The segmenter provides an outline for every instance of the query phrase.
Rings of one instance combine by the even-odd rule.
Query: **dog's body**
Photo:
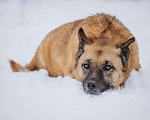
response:
[[[123,85],[126,80],[129,76],[131,71],[134,69],[138,71],[140,67],[138,53],[138,48],[133,36],[128,29],[123,26],[116,18],[109,15],[103,14],[96,14],[98,15],[91,16],[86,19],[84,19],[70,23],[64,25],[54,30],[47,35],[41,44],[38,48],[34,57],[31,62],[27,64],[25,68],[20,66],[13,61],[9,61],[14,72],[25,71],[30,71],[42,69],[46,69],[49,73],[49,75],[54,77],[61,76],[70,76],[82,82],[85,90],[88,86],[88,82],[92,80],[99,84],[100,92],[107,88],[115,87],[116,87],[122,84]],[[112,68],[113,73],[108,73]],[[98,76],[98,71],[102,75]],[[104,63],[109,65],[103,65]],[[109,83],[109,87],[108,86],[107,82]],[[99,79],[98,81],[95,79]]]

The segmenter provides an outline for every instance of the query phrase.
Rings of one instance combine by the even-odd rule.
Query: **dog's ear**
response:
[[[81,27],[78,32],[78,35],[79,41],[83,44],[91,45],[93,42],[93,41],[87,38],[85,34],[83,29]]]
[[[130,39],[125,42],[121,43],[116,45],[117,49],[120,48],[128,47],[129,45],[135,41],[135,38],[134,37]]]
[[[126,69],[128,66],[129,55],[130,53],[129,45],[135,41],[135,38],[134,37],[130,39],[125,42],[118,44],[116,46],[117,50],[119,48],[121,48],[121,52],[120,57],[122,61],[123,67],[123,71],[126,71]]]
[[[79,44],[78,51],[76,55],[76,59],[75,57],[76,64],[75,65],[77,66],[78,61],[83,53],[84,53],[84,46],[85,44],[90,45],[94,42],[93,41],[87,38],[85,34],[83,29],[81,27],[78,32]]]

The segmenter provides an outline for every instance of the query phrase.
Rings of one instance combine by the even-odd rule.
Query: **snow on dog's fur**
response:
[[[93,94],[98,94],[107,89],[111,88],[115,88],[121,85],[123,86],[125,82],[129,76],[131,72],[134,68],[137,72],[140,68],[138,52],[138,47],[134,37],[127,28],[114,17],[109,15],[103,14],[96,14],[98,15],[91,16],[85,19],[80,20],[70,23],[64,25],[54,30],[47,35],[38,48],[34,57],[30,63],[23,67],[13,61],[10,61],[12,69],[15,72],[26,71],[30,71],[42,69],[46,69],[49,73],[49,75],[54,77],[59,76],[71,76],[79,81],[83,82],[83,87],[86,93]]]

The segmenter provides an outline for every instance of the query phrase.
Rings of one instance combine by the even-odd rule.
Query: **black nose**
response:
[[[95,90],[97,87],[97,82],[96,81],[90,80],[89,82],[88,80],[87,87],[89,90]]]

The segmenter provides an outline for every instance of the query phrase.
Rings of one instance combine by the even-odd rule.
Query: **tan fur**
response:
[[[34,57],[30,63],[25,66],[27,67],[24,68],[17,64],[12,61],[10,62],[12,68],[14,72],[25,71],[30,71],[34,70],[45,69],[49,72],[50,76],[56,77],[59,76],[70,76],[82,82],[83,80],[83,76],[82,71],[80,66],[85,59],[89,57],[94,59],[95,60],[97,59],[96,63],[99,64],[105,59],[109,59],[112,63],[116,65],[118,73],[115,73],[113,76],[114,81],[112,81],[112,85],[117,86],[121,84],[123,86],[125,81],[129,76],[131,72],[134,68],[137,72],[141,67],[139,63],[138,50],[137,44],[136,42],[132,43],[129,47],[130,51],[130,54],[129,65],[127,69],[124,73],[120,70],[122,70],[121,60],[116,57],[120,54],[120,49],[116,49],[114,45],[124,42],[133,37],[133,36],[127,28],[122,25],[116,18],[109,15],[103,14],[96,14],[98,15],[91,16],[85,19],[80,20],[70,23],[64,25],[54,30],[47,35],[38,48]],[[79,42],[78,35],[78,31],[81,26],[85,32],[86,36],[90,39],[94,41],[94,42],[95,43],[90,46],[85,46],[85,52],[81,57],[80,61],[79,59],[79,64],[76,68],[75,63],[75,58],[76,54],[78,51]],[[100,49],[106,53],[99,56],[97,55],[96,51],[100,50]],[[120,76],[121,76],[121,80],[118,80]]]

